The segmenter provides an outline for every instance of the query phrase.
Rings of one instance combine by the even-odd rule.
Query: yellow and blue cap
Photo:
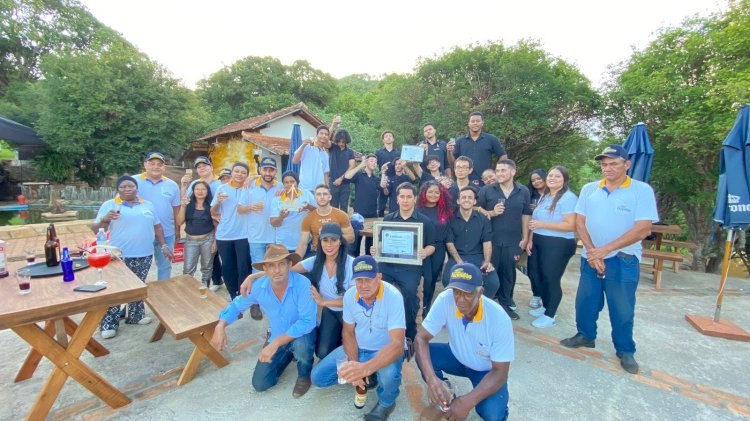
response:
[[[366,255],[355,258],[352,264],[353,274],[352,279],[360,278],[375,278],[378,273],[378,264],[372,256]]]

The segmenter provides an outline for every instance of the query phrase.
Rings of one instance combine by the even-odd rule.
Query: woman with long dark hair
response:
[[[555,166],[547,173],[545,190],[532,214],[532,219],[529,223],[529,229],[532,233],[527,249],[529,257],[529,278],[538,285],[542,305],[538,309],[529,310],[529,314],[538,318],[532,322],[533,327],[542,328],[556,326],[555,314],[562,298],[561,279],[568,263],[576,251],[575,228],[575,208],[578,198],[569,188],[569,173],[565,167]]]
[[[543,169],[534,169],[529,175],[529,181],[527,186],[531,195],[531,210],[534,210],[539,200],[544,193],[546,186],[545,180],[548,172]],[[530,277],[530,284],[532,292],[532,298],[530,299],[529,306],[533,309],[538,309],[541,305],[541,300],[538,286]],[[528,255],[524,250],[519,260],[518,267],[521,272],[528,276]]]
[[[216,224],[210,213],[210,204],[212,200],[210,185],[204,181],[198,180],[191,185],[190,194],[183,196],[181,206],[176,218],[177,227],[185,223],[186,240],[184,248],[184,257],[183,274],[194,275],[200,259],[201,271],[201,282],[207,286],[210,284],[213,267],[213,257],[216,252],[215,228]]]
[[[425,183],[421,186],[417,204],[417,210],[429,218],[435,226],[435,252],[430,256],[431,273],[428,280],[426,276],[423,287],[423,318],[429,311],[437,282],[440,277],[445,262],[446,250],[445,244],[448,226],[455,212],[456,203],[449,191],[434,179]]]
[[[343,325],[343,295],[353,284],[352,275],[352,265],[354,258],[348,254],[341,227],[335,223],[328,223],[322,227],[315,256],[309,257],[294,265],[290,270],[299,273],[308,273],[308,277],[311,281],[311,293],[314,300],[322,309],[317,338],[316,354],[320,360],[342,344],[341,340]],[[249,291],[254,280],[264,276],[265,272],[261,271],[248,276],[240,290]]]

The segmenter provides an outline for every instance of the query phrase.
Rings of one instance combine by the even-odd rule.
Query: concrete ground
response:
[[[510,420],[564,419],[589,420],[723,420],[750,417],[750,370],[748,366],[750,343],[724,340],[700,335],[684,319],[685,314],[713,315],[718,276],[685,271],[675,274],[665,269],[663,291],[655,291],[650,275],[643,275],[638,293],[635,330],[641,374],[635,376],[624,373],[614,355],[606,309],[601,313],[596,350],[569,350],[558,345],[558,340],[575,334],[574,303],[579,257],[573,257],[563,280],[564,296],[556,327],[540,331],[531,326],[532,317],[527,314],[530,291],[527,278],[519,273],[515,297],[522,319],[515,322],[516,359],[510,370]],[[290,394],[297,375],[293,366],[286,369],[278,385],[266,392],[256,393],[249,383],[268,322],[256,322],[248,317],[229,327],[230,347],[226,354],[231,364],[221,370],[204,360],[194,381],[178,388],[175,383],[193,347],[189,341],[175,341],[167,334],[160,342],[148,343],[155,326],[122,325],[118,337],[102,341],[111,354],[97,359],[84,352],[82,360],[133,399],[131,405],[113,411],[70,378],[53,406],[49,419],[93,420],[106,419],[129,420],[219,420],[262,417],[267,420],[331,420],[360,418],[378,399],[371,391],[365,411],[353,408],[353,389],[346,385],[322,389],[312,388],[303,398],[293,399]],[[24,419],[50,372],[52,364],[44,359],[32,379],[13,384],[13,380],[30,347],[11,331],[0,331],[0,346],[4,356],[0,371],[3,392],[0,396],[0,420]],[[428,419],[426,394],[413,361],[404,365],[402,390],[392,420]],[[730,278],[722,316],[750,331],[750,281]],[[467,379],[453,379],[460,395],[471,388]],[[181,264],[176,264],[173,273],[181,273]],[[444,331],[436,340],[448,341]],[[469,419],[480,419],[473,411]]]

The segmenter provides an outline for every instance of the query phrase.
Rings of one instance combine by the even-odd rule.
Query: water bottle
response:
[[[63,278],[64,282],[72,282],[75,278],[73,268],[73,262],[70,256],[68,248],[63,248],[61,263],[60,263],[62,268],[63,274]]]
[[[99,228],[98,232],[96,236],[96,240],[97,246],[102,245],[107,245],[107,237],[106,233],[103,228]],[[99,253],[104,253],[105,249],[101,248],[103,249],[97,249],[96,252]]]

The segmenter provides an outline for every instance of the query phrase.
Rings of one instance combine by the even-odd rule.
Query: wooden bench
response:
[[[645,258],[650,258],[654,260],[654,265],[642,266],[642,270],[644,270],[653,273],[656,287],[657,290],[661,288],[662,274],[663,266],[665,260],[674,262],[678,264],[684,260],[680,253],[671,252],[659,250],[643,249],[641,254]]]
[[[700,245],[692,242],[663,239],[660,244],[661,246],[660,251],[666,247],[671,247],[674,252],[679,253],[683,249],[687,250],[691,252],[695,251]],[[655,244],[651,241],[645,240],[643,244],[644,249],[649,249]],[[679,273],[680,262],[673,261],[673,270],[675,273]]]
[[[166,330],[176,340],[188,338],[195,346],[185,366],[177,384],[182,385],[188,383],[195,375],[203,358],[206,357],[219,367],[224,367],[229,363],[221,353],[211,346],[210,341],[215,327],[218,322],[218,313],[226,307],[227,303],[225,299],[211,291],[207,291],[207,298],[201,299],[199,295],[199,283],[192,276],[183,275],[169,279],[148,283],[148,297],[145,301],[160,321],[150,341],[155,342],[161,339]]]

